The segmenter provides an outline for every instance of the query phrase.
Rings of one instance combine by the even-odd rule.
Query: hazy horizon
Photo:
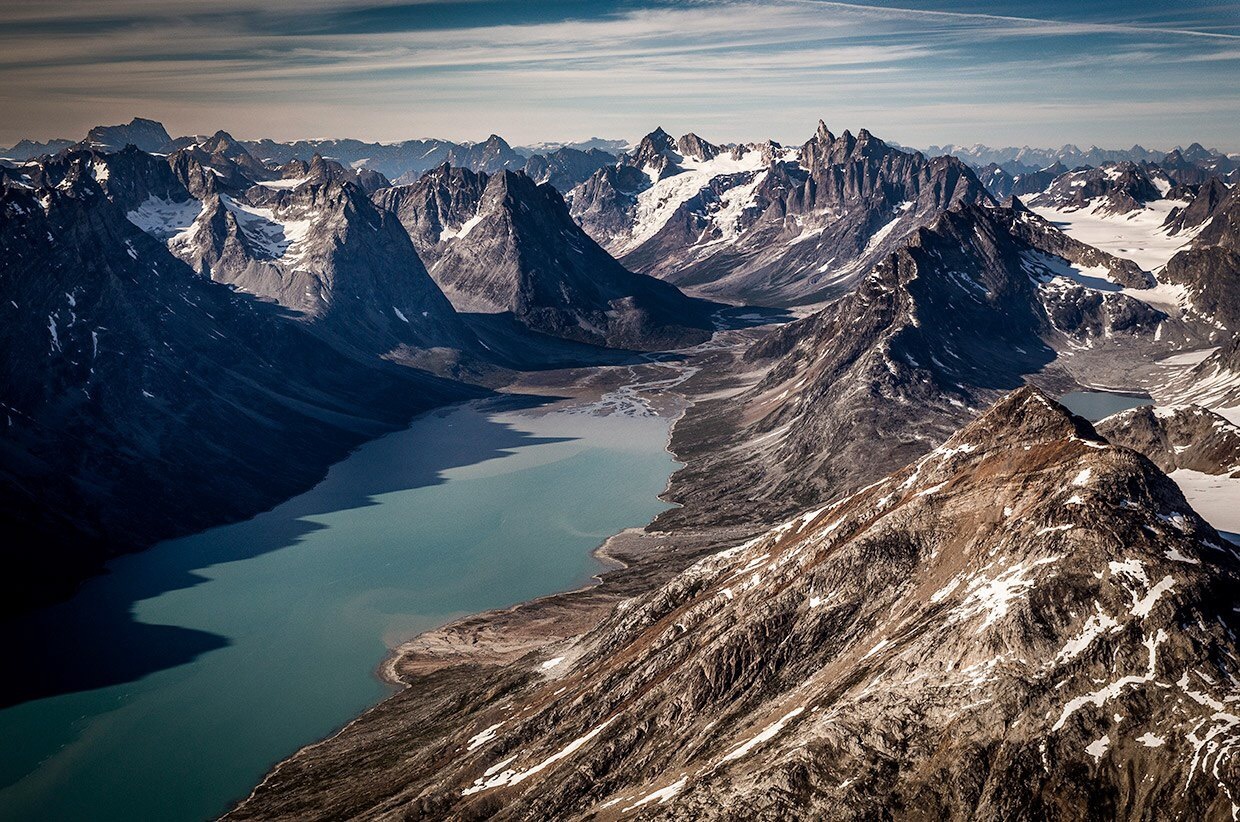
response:
[[[41,143],[56,139],[81,140],[91,127],[125,125],[135,118],[149,119],[162,123],[173,138],[188,136],[208,136],[222,130],[239,140],[254,141],[272,139],[278,142],[345,140],[353,139],[366,143],[393,144],[414,140],[440,139],[462,144],[482,143],[494,133],[515,148],[535,147],[541,144],[556,145],[578,144],[593,140],[624,140],[633,146],[645,135],[660,127],[677,137],[690,132],[699,133],[693,128],[675,129],[658,122],[637,133],[576,135],[568,137],[546,137],[524,141],[509,140],[502,131],[493,130],[482,136],[447,136],[440,134],[419,134],[393,140],[367,138],[351,134],[296,135],[278,138],[266,133],[250,134],[241,129],[222,127],[205,130],[178,130],[159,117],[139,114],[81,126],[80,133],[43,136],[25,136],[21,138]],[[1186,139],[1170,145],[1148,145],[1136,141],[1126,144],[1102,145],[1069,140],[1055,145],[1032,144],[1027,142],[1013,143],[994,143],[980,140],[958,141],[946,140],[911,143],[869,128],[880,139],[912,149],[951,145],[961,149],[981,144],[993,149],[1026,148],[1037,150],[1056,150],[1072,144],[1080,149],[1126,150],[1138,145],[1150,151],[1168,151],[1198,142],[1206,148],[1235,154],[1237,150],[1220,145],[1213,145],[1197,139]],[[803,135],[780,139],[766,135],[754,135],[737,139],[713,139],[711,134],[698,134],[703,138],[721,144],[732,144],[740,142],[759,142],[768,138],[787,146],[800,145],[811,136],[817,124],[814,120]],[[837,124],[820,117],[835,134],[848,130],[855,134],[864,124],[857,126]],[[11,147],[19,140],[11,140],[3,147]]]

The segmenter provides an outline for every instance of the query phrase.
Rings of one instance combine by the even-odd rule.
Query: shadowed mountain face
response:
[[[367,814],[379,808],[413,818],[608,818],[634,812],[642,818],[869,818],[904,812],[941,818],[1229,818],[1237,779],[1234,659],[1240,567],[1217,533],[1193,513],[1174,484],[1143,456],[1114,446],[1032,388],[1011,394],[929,454],[855,494],[821,505],[746,543],[707,557],[653,592],[625,600],[593,631],[554,650],[457,684],[457,698],[407,691],[274,772],[230,819]]]
[[[574,223],[560,194],[551,185],[536,185],[527,175],[504,171],[490,176],[444,165],[415,184],[378,192],[375,202],[401,219],[436,281],[460,311],[487,313],[510,312],[521,324],[542,333],[593,344],[654,350],[698,343],[710,337],[712,305],[686,297],[670,284],[628,271],[607,254]]]
[[[863,129],[854,137],[849,131],[836,138],[821,122],[815,136],[801,147],[786,149],[772,142],[719,148],[690,133],[676,141],[660,129],[647,136],[615,169],[603,169],[572,192],[572,213],[590,234],[629,267],[711,295],[772,304],[808,303],[843,294],[876,262],[899,245],[915,228],[928,224],[942,210],[955,204],[991,201],[982,184],[968,167],[951,157],[928,159],[895,149]]]
[[[613,165],[616,161],[616,156],[597,148],[592,148],[584,151],[573,148],[565,147],[545,155],[533,155],[527,160],[523,169],[524,173],[539,184],[546,183],[561,192],[568,192],[586,180],[599,169]]]
[[[418,411],[478,393],[472,389],[367,357],[346,356],[331,338],[277,305],[262,303],[201,276],[171,254],[154,220],[139,229],[144,217],[163,216],[169,224],[188,214],[190,228],[200,207],[160,160],[133,151],[108,157],[82,151],[45,165],[31,182],[7,182],[0,194],[0,255],[5,261],[0,295],[5,315],[3,372],[6,435],[0,449],[1,513],[12,537],[6,546],[5,609],[16,608],[63,590],[110,555],[255,513],[314,483],[328,466],[362,441],[400,426]],[[365,223],[348,229],[364,237],[379,233]]]
[[[96,126],[89,131],[85,139],[79,145],[86,149],[110,152],[120,151],[130,144],[141,150],[150,152],[165,150],[173,140],[161,123],[148,119],[135,117],[127,124],[112,126]]]

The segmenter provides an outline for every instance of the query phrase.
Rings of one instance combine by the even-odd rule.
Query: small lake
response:
[[[669,420],[656,417],[490,409],[468,404],[423,416],[408,429],[368,444],[334,467],[319,487],[251,520],[168,542],[112,563],[108,574],[89,581],[72,600],[31,615],[13,634],[21,637],[5,666],[22,702],[0,712],[0,818],[18,820],[199,820],[213,817],[247,794],[274,762],[329,734],[391,691],[374,674],[390,647],[459,616],[581,586],[601,568],[590,552],[612,533],[646,523],[668,505],[657,498],[677,464],[665,449]]]
[[[1059,398],[1059,403],[1075,414],[1085,418],[1091,422],[1096,422],[1106,417],[1129,409],[1152,404],[1153,400],[1150,396],[1142,394],[1089,390],[1071,392]]]

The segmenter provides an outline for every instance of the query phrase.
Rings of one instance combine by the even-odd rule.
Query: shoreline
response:
[[[722,386],[707,378],[702,385],[693,379],[712,370],[704,366],[719,356],[732,360],[752,339],[749,328],[720,334],[696,348],[671,353],[686,357],[672,364],[653,358],[643,363],[524,374],[512,383],[495,389],[501,397],[552,392],[561,400],[517,412],[539,417],[573,408],[603,410],[607,396],[635,387],[624,396],[635,399],[652,416],[669,417],[663,448],[676,464],[658,498],[669,505],[642,525],[629,527],[607,537],[589,553],[604,566],[582,585],[496,609],[469,614],[413,636],[393,647],[372,674],[393,691],[328,735],[306,745],[274,764],[247,795],[229,807],[222,818],[245,814],[247,808],[271,782],[330,743],[362,733],[376,716],[384,716],[418,694],[454,690],[463,672],[495,671],[558,643],[568,643],[592,629],[620,600],[651,589],[713,549],[743,541],[762,525],[676,529],[675,533],[648,530],[667,512],[685,507],[667,496],[676,490],[676,477],[690,464],[672,448],[677,429],[700,399],[718,396]],[[665,369],[670,366],[690,372],[668,382]],[[602,416],[625,412],[613,404]]]
[[[381,682],[397,690],[386,699],[411,686],[398,671],[399,665],[422,640],[471,625],[509,617],[557,598],[594,591],[606,584],[605,576],[614,572],[627,570],[632,566],[612,550],[616,543],[631,539],[638,542],[651,539],[647,530],[663,512],[659,512],[644,524],[629,527],[610,535],[588,553],[603,566],[579,587],[559,591],[519,602],[507,607],[469,614],[415,635],[396,645],[376,668],[375,673]],[[668,423],[663,448],[675,465],[664,487],[655,497],[670,504],[667,511],[682,505],[664,498],[672,489],[674,475],[687,465],[672,450],[674,430],[693,403],[688,397],[673,394],[670,407],[675,410]],[[527,413],[538,416],[588,409],[611,391],[593,397],[594,392],[583,392],[545,407],[526,409]],[[502,398],[509,389],[522,387],[519,381],[515,386],[504,386],[497,404],[503,402]],[[655,360],[644,366],[616,366],[630,369],[662,365]],[[665,406],[653,412],[653,417],[664,417],[667,410]],[[575,386],[572,380],[553,388],[570,389]],[[691,373],[670,388],[675,389],[693,377]],[[523,646],[522,654],[537,650],[537,645]],[[465,658],[444,663],[448,665],[463,663]],[[516,391],[506,396],[521,396],[525,392]],[[633,385],[618,385],[613,392]],[[581,370],[598,374],[598,368]],[[610,411],[598,416],[608,416],[620,412]],[[320,744],[331,737],[312,744]],[[552,638],[546,644],[558,641]]]

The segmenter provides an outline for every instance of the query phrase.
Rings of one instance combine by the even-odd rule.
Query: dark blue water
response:
[[[40,693],[56,693],[0,711],[0,816],[8,820],[196,820],[216,816],[253,786],[272,764],[337,728],[390,692],[374,673],[391,646],[459,616],[583,585],[599,568],[590,551],[613,532],[644,524],[667,505],[657,499],[675,465],[666,451],[667,419],[567,414],[490,413],[468,406],[421,418],[410,429],[369,444],[335,468],[318,488],[250,521],[170,542],[114,563],[108,575],[90,581],[75,599],[30,618],[6,676],[22,678]]]

